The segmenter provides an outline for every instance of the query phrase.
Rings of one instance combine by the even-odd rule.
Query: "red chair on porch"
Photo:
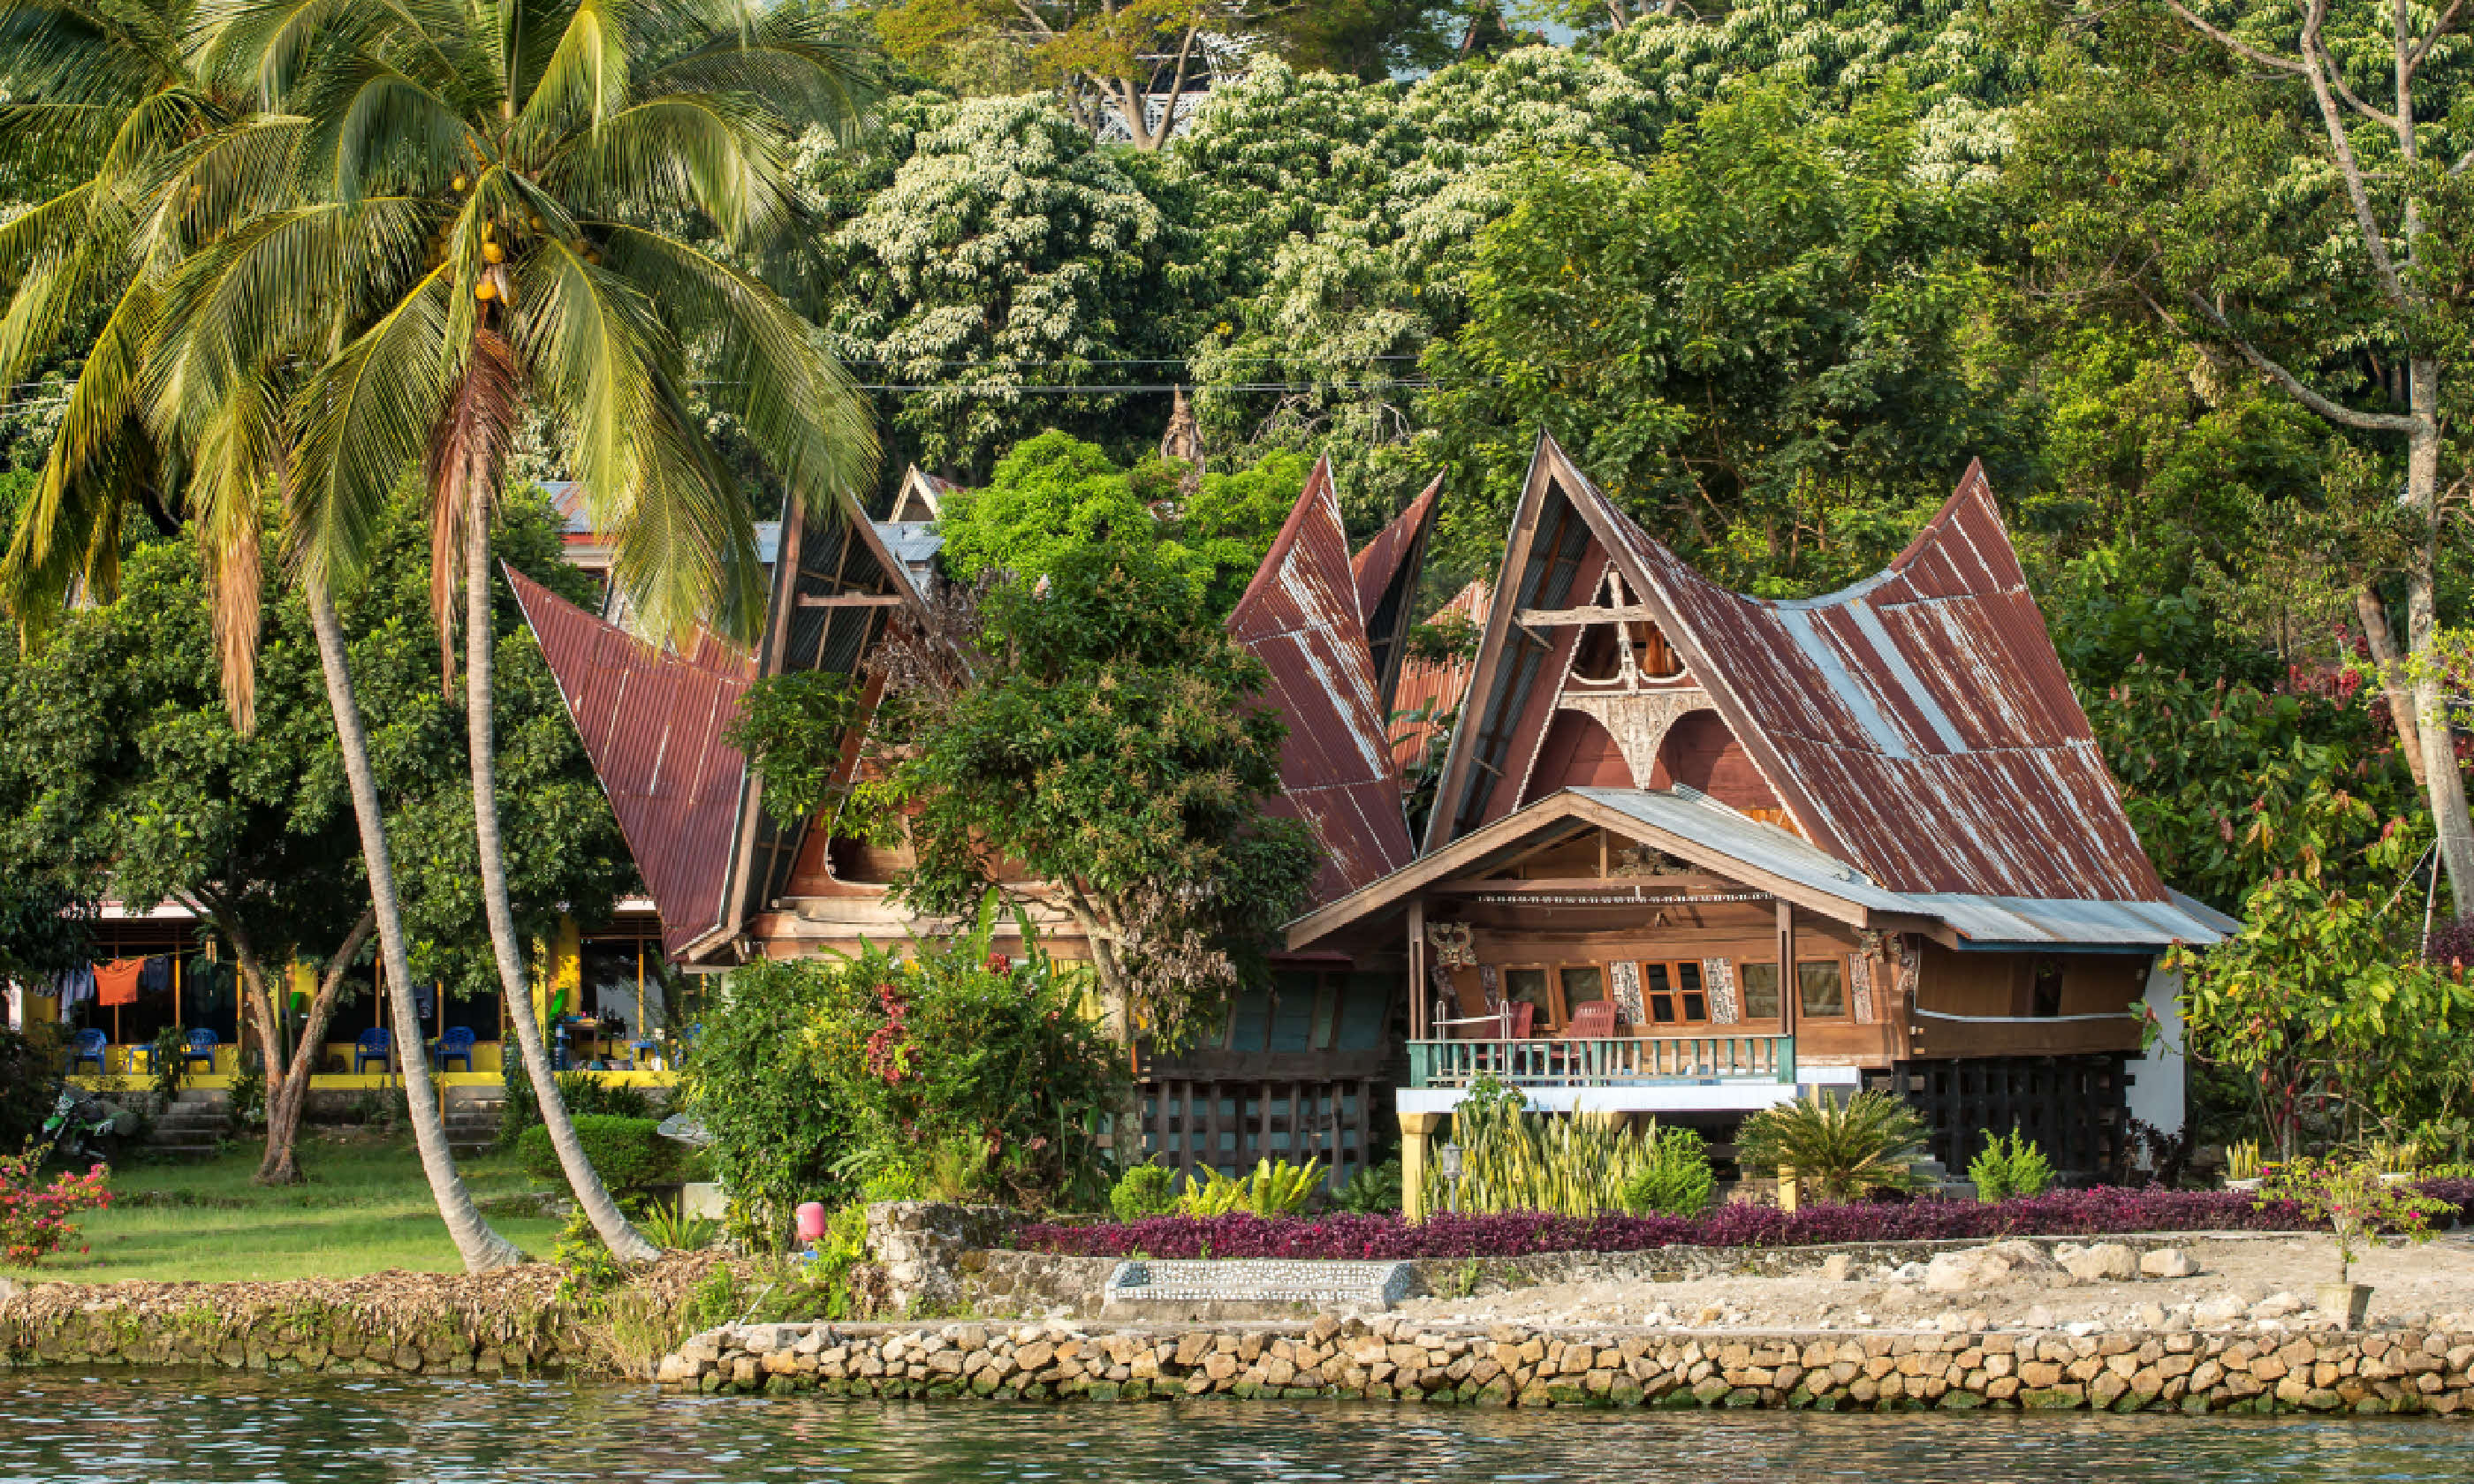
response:
[[[1611,1002],[1599,1001],[1581,1005],[1573,1010],[1551,1056],[1563,1075],[1570,1077],[1590,1076],[1600,1071],[1601,1051],[1586,1043],[1613,1039],[1615,1031],[1615,1008]]]

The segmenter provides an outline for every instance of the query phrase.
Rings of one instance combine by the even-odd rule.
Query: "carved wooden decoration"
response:
[[[1469,968],[1477,965],[1470,925],[1464,922],[1429,922],[1426,927],[1427,940],[1435,951],[1437,963],[1446,968]]]
[[[1731,961],[1724,958],[1709,958],[1702,962],[1704,987],[1708,993],[1710,1020],[1712,1024],[1731,1025],[1738,1023],[1740,1018],[1737,993]]]
[[[1636,1026],[1647,1023],[1637,963],[1630,961],[1615,961],[1609,965],[1613,998],[1622,1022]]]
[[[1876,1024],[1874,956],[1859,953],[1848,956],[1848,965],[1853,1018],[1858,1024]]]

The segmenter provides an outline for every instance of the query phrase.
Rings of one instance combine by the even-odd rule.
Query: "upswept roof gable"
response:
[[[1227,622],[1230,636],[1264,663],[1271,675],[1265,695],[1289,724],[1280,762],[1283,795],[1268,802],[1267,811],[1304,822],[1322,849],[1322,859],[1309,895],[1315,904],[1346,894],[1407,863],[1413,852],[1400,805],[1400,783],[1363,623],[1345,529],[1326,462],[1319,461],[1273,544]]]
[[[1639,596],[1806,835],[1893,891],[2093,900],[2165,900],[2165,890],[2139,843],[2032,599],[1980,467],[1972,465],[1950,499],[1884,572],[1827,597],[1786,602],[1753,599],[1712,584],[1614,509],[1550,439],[1541,438],[1498,588],[1513,592],[1550,557],[1589,568],[1601,555]],[[1456,737],[1429,849],[1446,842],[1467,811],[1446,816],[1481,766]],[[1587,526],[1596,552],[1537,552],[1535,537],[1561,504]],[[1514,668],[1498,655],[1481,655],[1476,691],[1509,684]],[[1507,644],[1513,616],[1502,604],[1485,630],[1490,651]]]
[[[1378,702],[1387,714],[1397,706],[1396,696],[1404,665],[1407,634],[1416,622],[1414,609],[1427,540],[1433,527],[1443,478],[1439,473],[1418,497],[1356,554],[1351,563],[1376,682]]]

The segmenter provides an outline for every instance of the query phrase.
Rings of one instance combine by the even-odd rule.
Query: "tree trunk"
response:
[[[2424,765],[2425,786],[2437,829],[2439,860],[2446,869],[2457,917],[2474,916],[2474,819],[2470,819],[2464,783],[2457,759],[2437,652],[2436,568],[2441,515],[2438,501],[2441,439],[2437,403],[2438,367],[2436,359],[2416,358],[2412,365],[2412,392],[2419,426],[2409,438],[2408,500],[2424,521],[2407,569],[2408,646],[2413,661],[2413,689]]]
[[[377,790],[369,757],[366,730],[350,682],[344,638],[331,596],[321,581],[311,581],[305,593],[358,826],[386,976],[395,1042],[420,1158],[445,1225],[471,1273],[488,1271],[521,1262],[524,1254],[489,1226],[474,1205],[454,1165],[429,1075],[425,1046],[412,993],[407,952]]]
[[[2398,733],[2398,748],[2417,787],[2426,787],[2426,768],[2414,708],[2414,702],[2395,642],[2387,607],[2375,588],[2367,585],[2357,589],[2354,596],[2358,616],[2365,628],[2367,646],[2379,674],[2389,712]]]
[[[261,1164],[253,1181],[260,1185],[299,1185],[303,1179],[297,1161],[297,1137],[326,1031],[338,997],[342,976],[375,927],[375,911],[366,907],[323,970],[288,1067],[279,1085],[270,1081],[267,1105],[267,1132]],[[279,1010],[261,971],[253,962],[252,986],[260,1006],[261,1025]]]
[[[487,486],[475,481],[465,517],[468,745],[470,754],[477,846],[486,914],[508,1018],[516,1032],[544,1123],[574,1196],[614,1257],[625,1261],[654,1261],[660,1251],[635,1231],[611,1196],[584,1150],[559,1090],[534,1013],[512,918],[495,788],[494,674],[490,515],[485,498]]]

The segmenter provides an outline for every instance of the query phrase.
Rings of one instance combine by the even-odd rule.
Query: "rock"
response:
[[[2178,1248],[2161,1248],[2143,1254],[2138,1260],[2138,1270],[2141,1276],[2152,1279],[2181,1279],[2194,1276],[2197,1269],[2188,1251]]]
[[[2011,1238],[1989,1244],[1982,1250],[2001,1258],[2015,1271],[2025,1273],[2053,1272],[2058,1270],[2059,1265],[2046,1249],[2037,1243],[2020,1238]]]
[[[2074,1277],[2086,1281],[2130,1281],[2138,1278],[2140,1271],[2138,1257],[2127,1246],[2118,1243],[2100,1243],[2061,1257],[2062,1267]]]
[[[1854,1280],[1854,1260],[1849,1255],[1841,1253],[1831,1255],[1825,1258],[1820,1270],[1822,1278],[1832,1282],[1842,1282]],[[0,1290],[0,1299],[5,1299],[7,1290]]]
[[[2161,1328],[2166,1322],[2168,1317],[2165,1310],[2159,1305],[2151,1302],[2140,1305],[2132,1312],[2133,1321],[2142,1328],[2153,1330]]]
[[[2052,1328],[2056,1322],[2055,1315],[2044,1304],[2037,1304],[2030,1307],[2021,1320],[2021,1326],[2029,1329],[2043,1329]]]
[[[2191,1316],[2195,1323],[2221,1324],[2243,1317],[2248,1309],[2241,1295],[2228,1293],[2202,1301],[2191,1309]]]
[[[2249,1317],[2255,1320],[2267,1320],[2281,1319],[2303,1310],[2308,1306],[2301,1299],[2290,1292],[2278,1292],[2249,1308]]]
[[[1963,1293],[1997,1284],[2009,1275],[2013,1264],[1985,1248],[1937,1255],[1926,1269],[1923,1281],[1927,1291],[1937,1293]]]
[[[1925,1264],[1910,1261],[1898,1267],[1892,1276],[1895,1281],[1903,1282],[1919,1283],[1926,1281],[1929,1272]]]

